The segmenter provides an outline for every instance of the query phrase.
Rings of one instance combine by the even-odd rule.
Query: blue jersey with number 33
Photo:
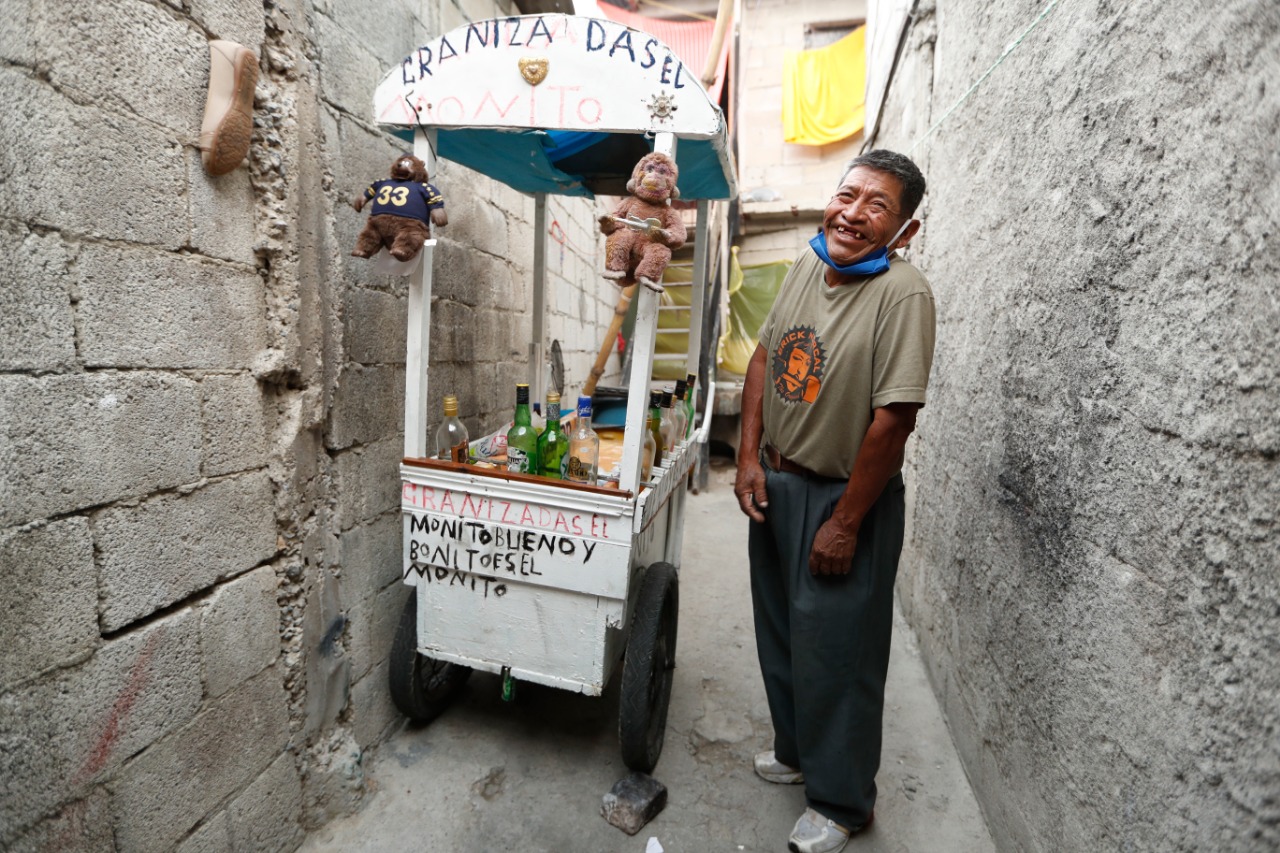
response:
[[[365,191],[365,196],[373,202],[372,215],[386,214],[428,221],[428,211],[444,207],[443,197],[433,185],[407,181],[384,180],[373,183]]]

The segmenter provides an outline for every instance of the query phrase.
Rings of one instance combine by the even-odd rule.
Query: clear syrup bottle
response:
[[[673,394],[671,390],[666,390],[661,393],[661,416],[660,429],[664,445],[664,457],[670,454],[680,442],[680,438],[676,432],[676,426],[673,411]]]
[[[443,400],[443,410],[444,418],[437,430],[435,438],[437,459],[462,463],[468,462],[469,442],[469,435],[465,426],[458,417],[458,403],[455,395],[446,395]]]
[[[577,408],[577,423],[569,438],[568,461],[565,472],[565,479],[573,482],[596,485],[600,447],[599,437],[591,427],[592,401],[590,396],[579,396]]]

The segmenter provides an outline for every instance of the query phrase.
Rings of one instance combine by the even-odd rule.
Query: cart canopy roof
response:
[[[415,50],[385,76],[374,93],[374,119],[410,140],[416,127],[437,129],[437,155],[467,166],[523,192],[586,196],[597,194],[622,195],[633,165],[651,148],[654,133],[674,133],[682,200],[730,198],[736,195],[736,183],[723,115],[696,79],[698,71],[685,67],[673,51],[655,37],[611,20],[554,14],[479,20],[454,30]]]

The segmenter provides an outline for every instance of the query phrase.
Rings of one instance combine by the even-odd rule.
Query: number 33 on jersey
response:
[[[444,199],[434,185],[407,181],[383,180],[371,184],[364,192],[365,197],[373,202],[372,215],[387,214],[427,221],[430,210],[444,207]]]

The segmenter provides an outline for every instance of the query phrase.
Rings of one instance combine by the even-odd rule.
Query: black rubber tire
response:
[[[619,734],[623,761],[630,769],[651,774],[662,752],[675,663],[678,613],[678,580],[676,568],[660,561],[650,566],[643,580],[632,622],[623,665],[620,701]]]
[[[417,650],[417,588],[411,590],[402,612],[391,649],[389,663],[389,686],[393,702],[402,713],[414,722],[425,723],[431,721],[447,708],[473,671],[468,667],[436,660],[419,654]]]

